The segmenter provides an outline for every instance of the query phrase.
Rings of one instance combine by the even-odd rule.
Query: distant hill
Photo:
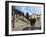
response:
[[[23,12],[17,9],[14,10],[14,15],[17,14],[22,15],[23,13]],[[13,11],[12,14],[13,16]]]
[[[23,12],[17,9],[15,9],[15,14],[17,14],[22,15],[23,13]]]

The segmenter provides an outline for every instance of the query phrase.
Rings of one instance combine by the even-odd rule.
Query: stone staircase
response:
[[[25,18],[24,19],[22,15],[21,17],[15,18],[15,21],[13,30],[15,31],[19,31],[20,29],[20,31],[24,29],[22,28],[29,27],[30,26],[30,22]]]
[[[30,28],[31,27],[30,22],[24,17],[23,16],[15,18],[14,26],[15,27],[11,29],[14,31],[22,31],[24,28],[29,27]],[[37,29],[35,28],[40,28],[41,24],[41,22],[36,21],[34,28]]]

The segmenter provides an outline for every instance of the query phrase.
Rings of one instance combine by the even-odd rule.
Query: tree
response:
[[[29,20],[29,13],[27,11],[26,15],[26,19],[30,21],[31,28],[33,31],[34,27],[36,20],[35,18],[30,18]]]
[[[23,20],[24,18],[24,12],[23,14]]]
[[[34,29],[34,26],[36,22],[36,19],[35,18],[31,18],[30,21],[31,29]]]
[[[29,20],[29,13],[27,11],[26,15],[26,19]]]
[[[24,12],[23,15],[24,17]]]
[[[15,16],[15,6],[12,6],[12,17],[13,15],[12,24],[13,24],[12,27],[14,28]]]
[[[30,18],[28,11],[26,14],[26,18],[30,23],[30,28],[26,28],[23,30],[29,29],[34,30],[35,28],[34,27],[36,22],[36,18],[32,18],[32,16],[29,20],[29,16]]]

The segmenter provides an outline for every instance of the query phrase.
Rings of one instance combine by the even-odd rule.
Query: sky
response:
[[[41,7],[33,6],[16,6],[15,8],[25,13],[29,12],[27,13],[31,14],[34,13],[38,14],[41,13]]]

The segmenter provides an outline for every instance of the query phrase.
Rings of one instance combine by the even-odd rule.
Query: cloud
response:
[[[33,6],[16,6],[15,8],[25,13],[29,12],[28,13],[30,14],[35,13],[41,13],[41,7]]]

